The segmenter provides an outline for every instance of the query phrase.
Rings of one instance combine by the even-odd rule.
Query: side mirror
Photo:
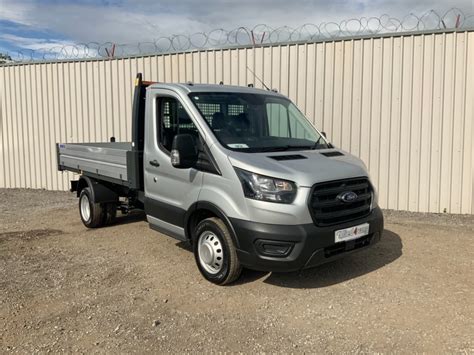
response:
[[[198,153],[196,147],[195,141],[192,135],[188,134],[179,134],[174,137],[172,144],[171,157],[171,163],[173,167],[180,169],[185,169],[193,167],[196,165],[198,158]]]

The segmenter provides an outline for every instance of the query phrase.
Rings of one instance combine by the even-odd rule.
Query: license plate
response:
[[[340,230],[335,231],[335,243],[340,242],[347,241],[359,238],[365,236],[369,234],[369,223],[365,223],[360,225]]]

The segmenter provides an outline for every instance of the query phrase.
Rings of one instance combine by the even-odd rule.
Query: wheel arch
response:
[[[85,176],[81,176],[78,181],[77,184],[76,192],[76,196],[79,197],[82,190],[87,187],[91,185],[92,185],[91,179]]]
[[[93,199],[95,203],[102,203],[113,202],[117,201],[119,197],[118,193],[113,190],[112,189],[96,180],[84,175],[82,175],[79,180],[77,187],[77,197],[79,197],[82,190],[87,187],[90,187]]]
[[[230,220],[226,215],[219,207],[214,204],[210,202],[204,201],[200,201],[194,203],[188,210],[185,216],[184,227],[185,225],[185,235],[188,240],[192,241],[193,237],[193,230],[196,225],[201,221],[207,218],[212,217],[216,217],[222,220],[228,229],[233,240],[236,248],[239,248],[239,242],[232,224]]]

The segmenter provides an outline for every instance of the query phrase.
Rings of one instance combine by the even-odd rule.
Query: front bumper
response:
[[[237,253],[242,266],[255,270],[284,272],[295,271],[316,266],[342,257],[373,245],[380,240],[384,227],[382,211],[377,207],[366,217],[342,224],[325,227],[319,227],[313,224],[295,225],[283,225],[267,224],[237,219],[230,219],[237,239],[238,247]],[[335,231],[349,227],[369,222],[370,227],[368,236],[345,242],[335,243]],[[272,243],[289,242],[292,246],[287,256],[280,257],[268,256],[262,254],[261,250],[258,246],[262,240]]]

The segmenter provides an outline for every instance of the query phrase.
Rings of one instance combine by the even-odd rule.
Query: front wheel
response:
[[[212,217],[204,220],[199,223],[196,228],[193,241],[194,253],[197,265],[202,275],[209,281],[219,285],[223,285],[228,284],[236,280],[241,274],[242,268],[238,259],[235,247],[229,231],[223,221],[218,218]]]

